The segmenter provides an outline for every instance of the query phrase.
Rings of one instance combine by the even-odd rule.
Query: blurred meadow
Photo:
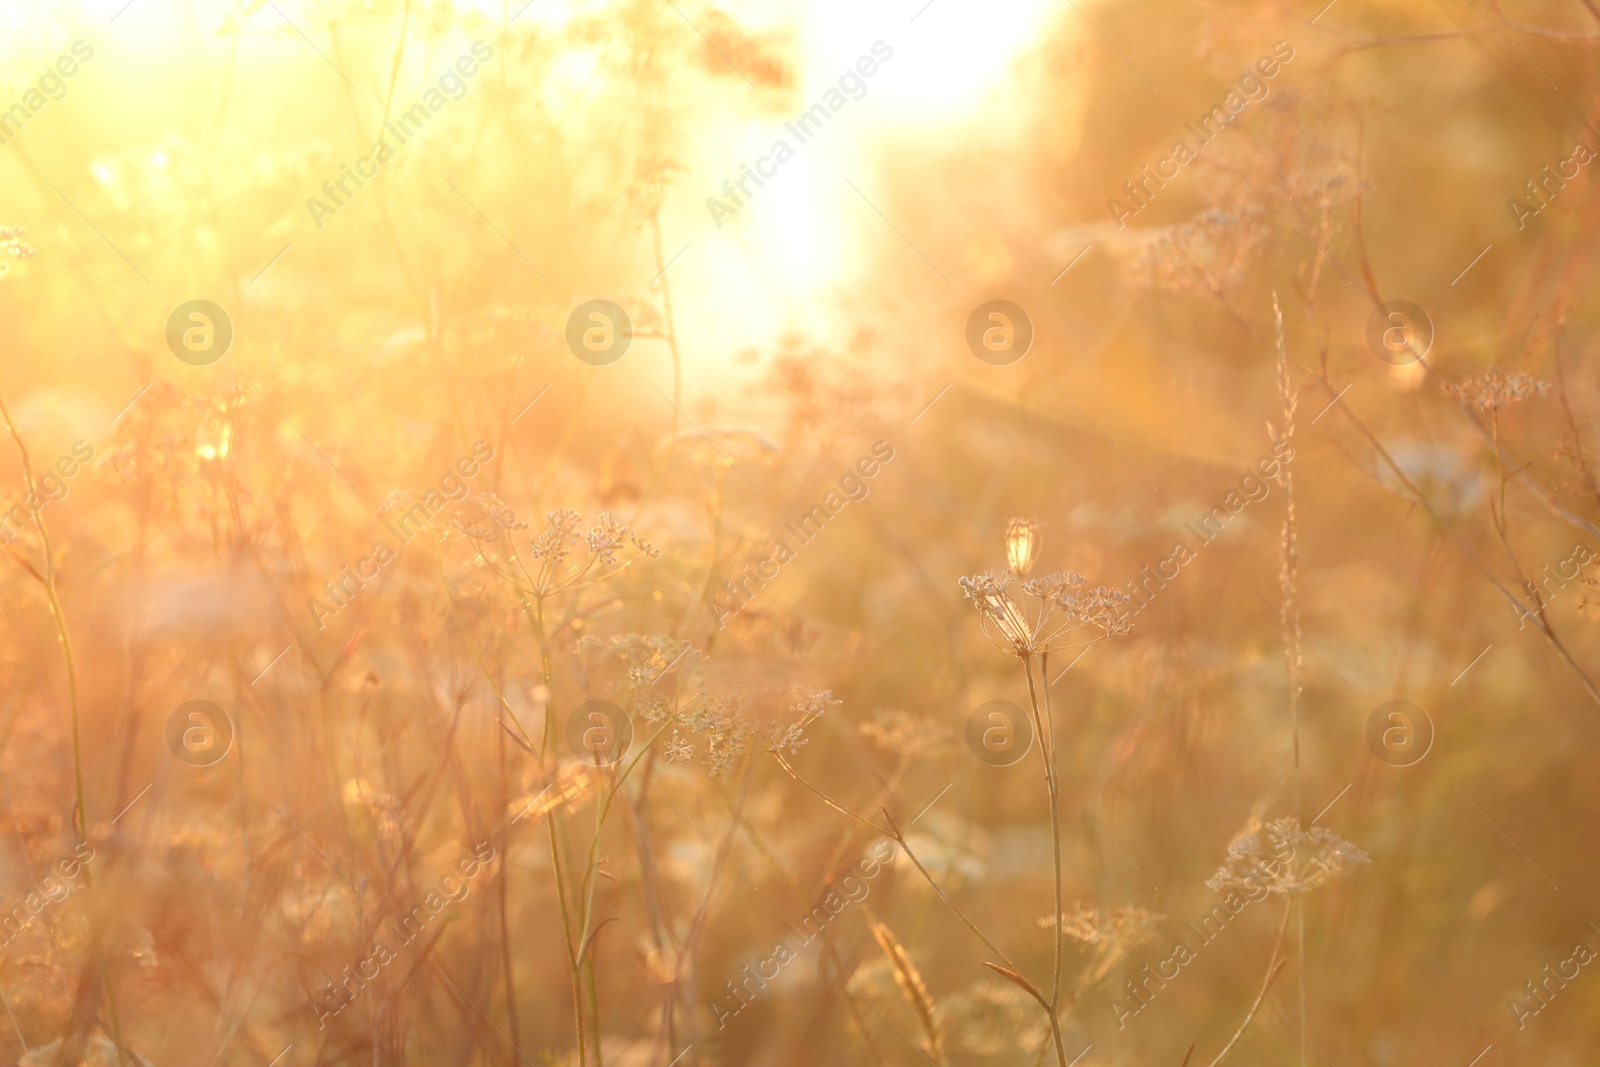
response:
[[[1600,1061],[1600,779],[1600,375],[1596,374],[1600,7],[1549,0],[1196,0],[892,0],[359,0],[4,0],[0,36],[0,1061],[25,1067],[393,1064],[726,1067],[805,1065],[1580,1067]]]

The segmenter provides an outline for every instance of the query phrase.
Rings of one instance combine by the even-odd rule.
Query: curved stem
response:
[[[1351,423],[1367,441],[1398,481],[1463,555],[1513,607],[1522,609],[1521,616],[1534,618],[1540,632],[1577,676],[1586,693],[1596,705],[1600,705],[1600,689],[1574,657],[1549,623],[1542,610],[1531,610],[1509,591],[1477,556],[1458,531],[1445,521],[1368,426],[1346,404],[1339,404],[1341,409]],[[1328,378],[1325,366],[1321,373],[1313,375],[1332,401],[1338,400],[1338,392]],[[1585,523],[1583,527],[1599,533],[1600,528]]]
[[[87,840],[87,817],[83,770],[80,707],[74,655],[57,588],[53,546],[40,508],[29,506],[41,539],[43,556],[43,575],[27,566],[42,583],[64,662],[68,688],[72,742],[75,807],[73,824],[81,842]],[[33,472],[30,455],[4,401],[0,397],[0,414],[19,451],[24,478],[30,500],[39,500],[37,485]],[[115,1046],[120,1054],[124,1046],[111,968],[113,963],[107,960],[105,980],[107,1003]],[[85,883],[92,886],[92,877],[85,867]]]
[[[1285,961],[1278,961],[1278,955],[1293,905],[1293,897],[1286,899],[1284,916],[1280,922],[1266,974],[1256,999],[1236,1032],[1208,1067],[1218,1067],[1240,1039],[1252,1021],[1265,999],[1267,990],[1271,985]]]
[[[876,832],[893,838],[905,851],[907,856],[938,896],[977,937],[1009,967],[1012,972],[1020,975],[1014,962],[960,910],[933,878],[908,846],[902,833],[895,821],[884,811],[887,827],[882,827],[851,811],[814,787],[795,772],[792,766],[778,752],[772,752],[779,763],[788,774],[830,807]],[[1028,984],[1027,988],[1045,1007],[1048,1003]]]
[[[74,826],[81,840],[86,839],[87,823],[83,779],[80,711],[74,654],[57,592],[53,546],[40,509],[29,506],[41,539],[43,555],[43,584],[52,618],[65,663],[67,678],[72,739],[75,798]],[[31,499],[39,499],[29,453],[4,401],[0,397],[0,413],[19,451],[25,483]]]

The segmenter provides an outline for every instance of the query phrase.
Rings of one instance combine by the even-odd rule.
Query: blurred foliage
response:
[[[0,227],[0,390],[15,428],[2,451],[0,719],[0,991],[9,1012],[0,1057],[38,1063],[257,1063],[552,1063],[593,1064],[1047,1063],[1053,1035],[1026,983],[1049,993],[1055,937],[1064,939],[1061,1045],[1085,1067],[1190,1062],[1460,1063],[1582,1065],[1600,1044],[1600,978],[1544,975],[1600,939],[1585,901],[1595,881],[1596,570],[1600,552],[1594,266],[1600,199],[1575,144],[1599,148],[1593,5],[1440,3],[1046,4],[989,12],[937,0],[843,21],[827,3],[761,9],[650,2],[132,2],[8,11],[3,104],[22,100],[81,39],[94,50],[6,143]],[[713,225],[704,202],[877,37],[896,58],[749,211]],[[991,698],[1025,704],[1038,684],[1061,785],[1060,918],[1042,748],[1001,769],[967,751],[968,715]],[[995,583],[1036,563],[1044,609],[1097,624],[1010,655],[984,636],[1029,607]],[[1034,348],[1010,367],[978,362],[963,341],[972,309],[999,296],[1029,311]],[[448,74],[461,88],[326,218],[308,209]],[[623,361],[592,367],[567,350],[567,315],[597,296],[624,306],[635,332]],[[228,310],[235,341],[220,363],[190,367],[166,347],[172,309],[202,297]],[[169,716],[189,699],[213,700],[236,727],[231,750],[210,767],[173,758]],[[1426,360],[1396,367],[1367,347],[1376,307],[1399,298],[1421,305],[1434,327]],[[633,747],[611,770],[581,762],[588,700],[625,709]],[[1427,713],[1432,746],[1409,766],[1383,750],[1378,706],[1399,698]],[[1263,908],[1225,905],[1258,867],[1262,828],[1291,855]],[[836,890],[853,900],[773,978],[758,968]],[[1031,18],[986,82],[972,74],[991,26]],[[1188,126],[1243,92],[1239,120],[1200,145]],[[977,617],[958,580],[982,574],[1004,612]],[[1293,426],[1293,489],[1262,467]],[[905,103],[918,93],[974,85],[962,108]],[[1292,420],[1280,395],[1274,301],[1281,305]],[[1182,138],[1193,149],[1172,178],[1146,179]],[[80,823],[96,857],[67,877]],[[847,250],[816,269],[806,236]],[[814,537],[791,532],[820,505],[829,519]],[[719,1029],[732,986],[750,1003]],[[423,937],[395,933],[421,907]],[[1221,935],[1193,936],[1221,908]]]

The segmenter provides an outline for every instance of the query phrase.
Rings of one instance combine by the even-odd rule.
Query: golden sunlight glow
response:
[[[957,150],[975,128],[995,150],[1022,134],[1037,107],[1015,81],[1015,67],[1061,9],[1047,0],[1020,0],[979,21],[946,0],[873,9],[845,0],[821,0],[790,8],[791,25],[801,47],[793,102],[771,117],[713,120],[700,129],[690,183],[726,201],[723,183],[736,180],[780,139],[795,145],[797,154],[749,198],[748,205],[716,227],[703,204],[681,204],[673,220],[698,251],[673,268],[673,280],[714,339],[701,354],[720,365],[746,346],[766,344],[789,333],[816,328],[825,307],[865,281],[870,248],[899,239],[877,213],[892,183],[914,181],[923,153]],[[880,42],[894,54],[867,80],[866,89],[802,145],[788,128]]]
[[[0,0],[0,999],[0,1067],[803,1067],[1580,1066],[1600,1062],[1600,853],[1582,844],[1600,810],[1600,357],[1600,124],[1600,0],[1438,4],[1305,0]]]

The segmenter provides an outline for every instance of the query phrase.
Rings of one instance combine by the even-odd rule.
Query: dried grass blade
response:
[[[927,1036],[931,1052],[938,1063],[945,1064],[945,1055],[939,1030],[936,1006],[920,974],[900,943],[887,926],[874,919],[868,919],[874,937],[892,966],[897,984],[903,997],[914,1010]]]

